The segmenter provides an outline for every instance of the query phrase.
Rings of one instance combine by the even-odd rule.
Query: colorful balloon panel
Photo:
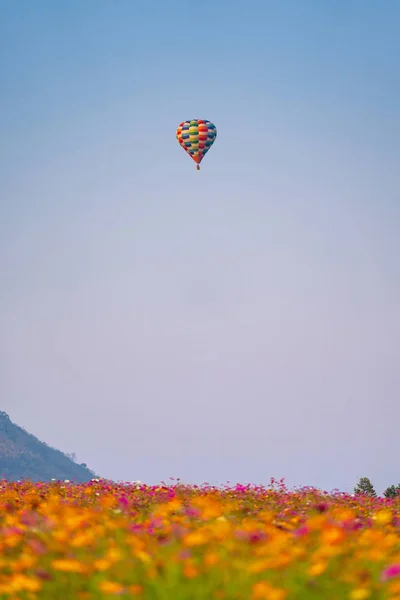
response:
[[[208,120],[194,120],[182,122],[175,133],[179,143],[194,161],[199,165],[202,160],[215,141],[217,134],[216,126]]]

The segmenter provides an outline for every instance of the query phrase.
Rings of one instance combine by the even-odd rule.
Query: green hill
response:
[[[29,479],[33,481],[48,481],[52,479],[85,482],[97,477],[85,464],[77,464],[72,457],[68,456],[59,450],[55,449],[40,441],[33,435],[11,421],[7,413],[0,411],[0,479],[15,480]]]

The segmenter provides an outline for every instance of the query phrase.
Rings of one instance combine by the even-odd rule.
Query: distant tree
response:
[[[76,453],[72,452],[73,453],[68,453],[65,455],[73,461],[73,462],[77,462],[77,457]]]
[[[400,490],[400,484],[396,485],[398,486],[392,485],[390,486],[385,490],[384,495],[387,498],[394,498],[399,494]]]
[[[357,486],[354,489],[354,493],[357,494],[362,494],[367,495],[372,497],[376,497],[376,493],[372,484],[369,478],[365,477],[361,477],[359,481]]]

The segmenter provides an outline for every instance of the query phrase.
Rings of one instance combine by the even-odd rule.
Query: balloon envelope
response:
[[[188,121],[182,122],[179,126],[176,132],[176,137],[179,143],[194,161],[199,165],[202,160],[215,141],[217,134],[216,126],[208,120],[195,119]]]

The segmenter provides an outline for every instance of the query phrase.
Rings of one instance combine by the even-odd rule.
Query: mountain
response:
[[[42,442],[19,426],[13,423],[7,413],[0,411],[0,479],[15,480],[29,479],[33,481],[48,481],[52,479],[61,480],[69,480],[79,482],[86,482],[97,476],[83,463],[78,464],[69,456],[58,450],[53,448]]]

